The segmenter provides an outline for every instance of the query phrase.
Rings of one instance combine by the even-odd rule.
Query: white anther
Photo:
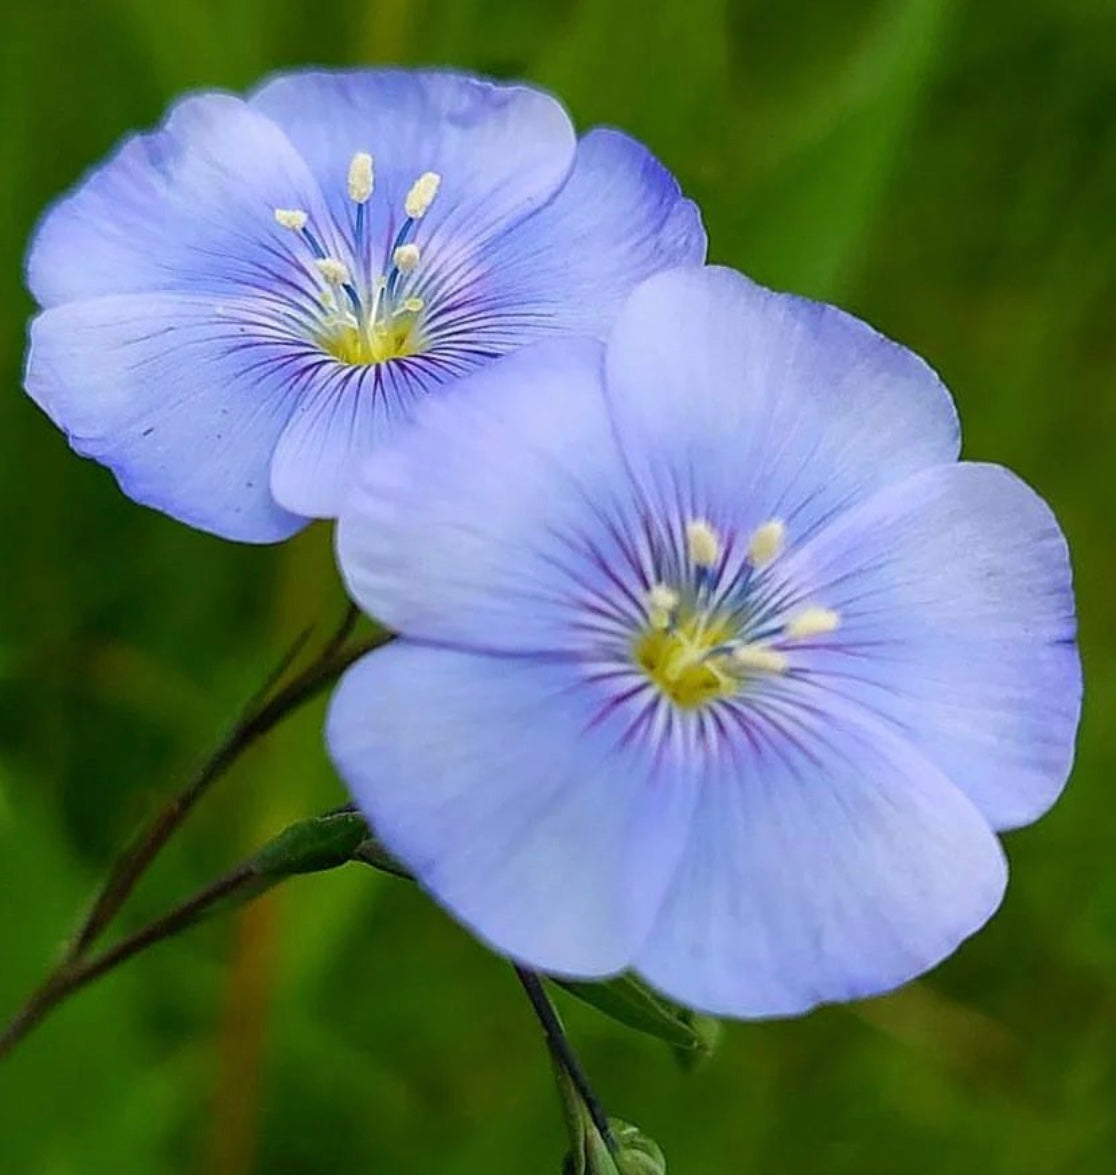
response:
[[[646,601],[648,610],[648,618],[652,628],[664,630],[670,627],[673,616],[680,602],[679,593],[664,584],[655,584],[647,593]]]
[[[424,308],[425,304],[424,299],[417,297],[408,297],[402,304],[402,311],[410,313],[418,313]]]
[[[686,537],[688,553],[691,562],[699,567],[709,568],[714,566],[720,558],[721,546],[719,537],[713,527],[707,521],[696,519],[686,524]]]
[[[777,650],[758,643],[756,644],[746,644],[735,647],[732,652],[732,661],[741,670],[775,673],[784,673],[788,666],[787,656]]]
[[[791,619],[784,627],[784,635],[791,639],[801,639],[832,632],[840,626],[840,616],[836,611],[823,607],[811,606],[804,609]]]
[[[282,209],[276,208],[274,212],[275,221],[282,227],[296,231],[301,231],[307,223],[308,216],[305,211],[297,209]]]
[[[657,583],[647,592],[647,604],[650,609],[670,612],[677,608],[680,601],[679,593],[665,584]]]
[[[777,558],[784,549],[786,532],[784,524],[777,520],[770,520],[757,528],[752,534],[748,549],[749,558],[754,567],[762,567]]]
[[[349,198],[360,205],[366,203],[372,195],[374,180],[373,157],[368,152],[358,152],[353,157],[349,167],[347,183]]]
[[[414,244],[405,244],[396,248],[393,253],[393,264],[403,273],[409,273],[416,268],[420,260],[420,248]]]
[[[351,279],[349,270],[345,263],[335,258],[328,257],[317,260],[315,264],[323,278],[332,285],[344,285],[349,283]]]
[[[419,219],[427,212],[437,193],[440,185],[441,179],[440,175],[434,172],[426,172],[417,179],[408,192],[405,201],[404,206],[407,216],[413,219]]]

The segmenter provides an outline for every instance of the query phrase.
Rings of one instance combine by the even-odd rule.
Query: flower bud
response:
[[[614,1156],[615,1165],[621,1175],[666,1175],[667,1169],[665,1157],[660,1147],[635,1126],[617,1119],[611,1119],[610,1124],[619,1149]]]

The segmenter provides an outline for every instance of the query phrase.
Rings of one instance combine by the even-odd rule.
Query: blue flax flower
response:
[[[631,967],[671,997],[713,1013],[765,1017],[886,990],[933,966],[986,921],[1001,900],[1007,870],[995,832],[1032,821],[1054,801],[1069,771],[1079,710],[1080,676],[1067,549],[1054,517],[1034,492],[1001,467],[958,462],[959,432],[950,396],[924,362],[840,310],[760,289],[732,271],[690,269],[652,276],[626,302],[607,347],[593,341],[548,341],[491,366],[430,405],[390,455],[365,467],[339,520],[339,558],[353,597],[403,635],[350,670],[333,700],[327,735],[338,767],[380,835],[436,898],[499,951],[544,970],[591,978]]]
[[[310,517],[334,515],[353,467],[394,432],[426,394],[499,356],[549,335],[605,333],[623,296],[641,279],[664,267],[704,260],[705,238],[698,212],[667,171],[639,144],[615,130],[592,130],[579,143],[564,108],[544,92],[445,72],[305,72],[275,78],[244,100],[212,92],[180,101],[159,130],[132,138],[46,215],[29,250],[28,282],[43,311],[32,324],[26,387],[81,453],[110,466],[128,495],[196,526],[238,540],[269,541],[287,537]]]

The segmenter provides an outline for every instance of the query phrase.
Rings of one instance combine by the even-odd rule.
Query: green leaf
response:
[[[369,836],[358,845],[353,855],[353,859],[359,861],[388,874],[407,880],[414,880],[413,876],[406,868],[393,858],[383,846],[373,836]]]
[[[712,1052],[719,1027],[718,1022],[674,1004],[657,994],[632,975],[623,975],[603,983],[588,983],[552,978],[552,982],[621,1024],[657,1038],[690,1057],[700,1058]]]
[[[684,1071],[691,1072],[713,1054],[721,1038],[723,1025],[721,1021],[713,1017],[683,1009],[679,1009],[681,1015],[686,1019],[699,1042],[696,1047],[677,1048],[673,1049],[676,1060]]]

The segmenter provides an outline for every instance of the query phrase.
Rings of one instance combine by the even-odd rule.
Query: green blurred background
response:
[[[324,526],[274,550],[238,547],[191,531],[126,501],[105,471],[77,458],[18,388],[28,299],[20,283],[21,252],[37,211],[131,128],[152,124],[176,93],[197,86],[245,87],[272,69],[310,62],[438,62],[535,80],[559,92],[581,125],[616,123],[648,141],[703,206],[715,258],[768,284],[838,301],[929,357],[960,400],[969,457],[1006,462],[1053,502],[1075,549],[1089,694],[1076,774],[1063,801],[1040,825],[1007,838],[1015,880],[993,925],[925,981],[887,999],[789,1022],[733,1025],[713,1062],[685,1076],[665,1049],[565,1001],[571,1031],[612,1112],[637,1120],[664,1145],[676,1175],[1110,1172],[1116,1168],[1116,883],[1112,786],[1116,731],[1099,716],[1116,708],[1113,480],[1116,348],[1116,6],[1104,0],[847,0],[782,6],[763,0],[103,0],[17,0],[6,9],[0,53],[0,153],[7,211],[0,224],[0,453],[0,1015],[7,1016],[52,958],[120,841],[197,759],[284,643],[310,619],[332,624],[343,608]],[[266,901],[155,950],[76,999],[0,1067],[0,1169],[5,1175],[386,1173],[556,1173],[564,1139],[537,1030],[509,973],[405,884],[354,867],[293,883]],[[123,921],[133,926],[225,868],[286,822],[343,800],[320,746],[320,705],[271,738],[226,779],[145,884]]]

